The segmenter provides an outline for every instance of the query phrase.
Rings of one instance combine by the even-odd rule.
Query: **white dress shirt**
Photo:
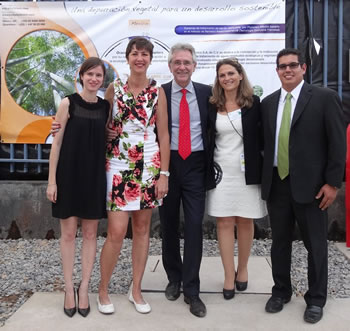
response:
[[[276,124],[275,147],[274,160],[274,166],[277,167],[278,140],[279,134],[281,124],[286,97],[288,92],[284,89],[281,86],[281,92],[278,107],[277,117]],[[291,101],[291,124],[293,118],[294,112],[300,93],[302,87],[304,83],[304,80],[303,80],[290,92],[292,96]]]

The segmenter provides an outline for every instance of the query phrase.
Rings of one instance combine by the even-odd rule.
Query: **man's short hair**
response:
[[[282,49],[277,55],[276,62],[277,68],[279,65],[279,58],[283,56],[291,55],[295,55],[298,56],[298,61],[300,65],[303,65],[305,62],[304,58],[300,51],[298,49],[294,48],[284,48],[286,49]]]
[[[196,55],[195,50],[193,46],[187,43],[177,43],[171,47],[168,57],[168,64],[170,64],[172,60],[174,53],[178,51],[189,51],[192,55],[193,62],[196,63]]]

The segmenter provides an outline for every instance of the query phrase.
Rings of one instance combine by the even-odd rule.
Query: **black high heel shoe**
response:
[[[90,305],[88,302],[88,307],[83,309],[84,308],[79,308],[79,294],[80,284],[77,290],[78,306],[78,312],[81,316],[86,317],[87,317],[87,316],[90,312]]]
[[[233,298],[234,298],[235,294],[235,286],[237,274],[235,271],[235,278],[233,286],[233,289],[227,289],[223,288],[223,296],[225,300],[229,300]]]
[[[75,306],[72,308],[65,308],[65,301],[66,297],[66,293],[65,291],[64,302],[64,312],[68,317],[72,318],[76,312],[77,308],[76,310],[76,301],[75,290],[73,290],[74,292],[74,298]]]
[[[239,291],[245,291],[247,289],[248,281],[244,282],[236,281],[236,289]]]
[[[239,291],[244,291],[246,290],[248,285],[248,281],[244,282],[241,282],[236,280],[235,282],[236,286],[236,289]],[[237,271],[236,273],[236,279],[237,277]]]
[[[225,300],[229,300],[233,298],[234,298],[235,294],[235,288],[231,289],[227,289],[223,288],[223,296]]]

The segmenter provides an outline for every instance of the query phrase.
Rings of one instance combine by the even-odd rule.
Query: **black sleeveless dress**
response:
[[[68,96],[70,102],[69,111],[70,116],[66,125],[58,162],[56,175],[57,191],[57,202],[52,204],[52,216],[63,219],[73,216],[85,219],[98,219],[106,217],[106,183],[105,160],[105,125],[108,118],[109,108],[109,102],[100,98],[96,103],[87,103],[76,93]]]

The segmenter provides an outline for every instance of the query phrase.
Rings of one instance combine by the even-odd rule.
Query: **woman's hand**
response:
[[[159,179],[157,181],[155,186],[155,190],[156,198],[159,199],[165,198],[168,192],[168,177],[164,175],[160,175]]]
[[[111,142],[113,140],[118,136],[117,131],[112,128],[112,124],[111,123],[106,126],[106,138],[107,142]]]
[[[58,133],[61,127],[60,123],[56,121],[56,120],[55,116],[51,117],[53,118],[53,122],[51,124],[51,128],[50,133],[51,133],[54,138],[57,132]]]
[[[48,200],[54,203],[56,203],[57,197],[57,185],[55,184],[48,184],[46,193],[47,195]]]

